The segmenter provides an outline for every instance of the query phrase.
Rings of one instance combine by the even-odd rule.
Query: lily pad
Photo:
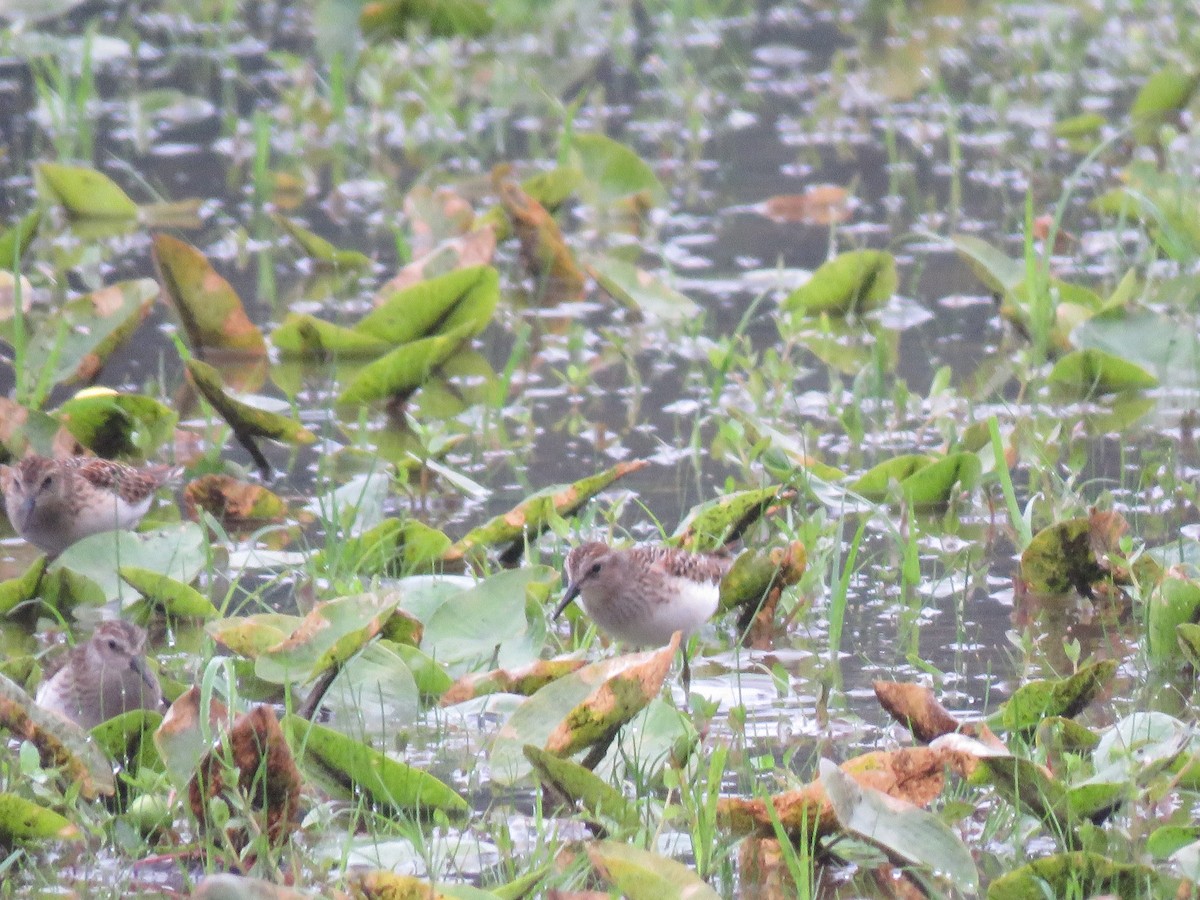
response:
[[[277,213],[272,213],[271,219],[302,247],[307,256],[320,266],[336,269],[359,269],[370,265],[371,261],[370,257],[360,251],[337,248],[327,240],[291,219]]]
[[[472,266],[430,279],[390,295],[353,327],[356,332],[394,346],[437,334],[460,333],[464,339],[481,333],[491,319],[499,299],[499,274],[491,266]]]
[[[287,358],[327,360],[348,359],[374,359],[393,349],[394,343],[359,331],[355,329],[333,324],[307,314],[289,313],[281,325],[270,334],[270,342]]]
[[[1157,881],[1152,870],[1146,866],[1116,862],[1098,854],[1085,852],[1062,853],[1036,860],[998,877],[988,887],[987,900],[1025,900],[1049,896],[1064,897],[1076,892],[1079,896],[1093,897],[1101,895],[1124,897],[1162,896],[1154,889]]]
[[[634,830],[641,824],[642,814],[638,806],[610,784],[579,764],[531,745],[525,745],[523,750],[540,782],[561,796],[578,804],[590,818],[601,823],[612,822],[625,829]]]
[[[139,213],[138,205],[109,177],[95,169],[44,162],[37,165],[38,177],[50,194],[50,198],[60,203],[73,218],[88,219],[135,220]]]
[[[680,862],[620,841],[609,840],[590,843],[586,846],[589,859],[599,875],[623,896],[633,900],[716,900],[720,895],[693,871]]]
[[[860,250],[843,253],[819,267],[808,282],[790,294],[783,302],[783,308],[790,312],[799,312],[809,316],[824,313],[843,316],[860,315],[883,306],[896,290],[898,279],[894,257],[886,251]]]
[[[78,827],[58,813],[16,794],[4,792],[0,794],[0,842],[10,846],[14,843],[23,843],[49,839],[78,841],[84,837]]]
[[[15,223],[0,233],[0,269],[10,270],[13,264],[14,256],[18,259],[22,257],[35,236],[41,221],[41,209],[36,209],[28,213]]]
[[[38,588],[48,563],[48,558],[44,555],[39,555],[29,567],[20,576],[0,582],[0,615],[6,615],[18,606],[32,599],[36,596]]]
[[[1148,600],[1146,610],[1147,650],[1152,660],[1160,664],[1178,656],[1179,650],[1177,627],[1182,624],[1200,622],[1200,582],[1170,572],[1153,590]]]
[[[658,277],[629,263],[614,257],[602,257],[591,260],[587,268],[600,287],[620,303],[655,320],[677,323],[691,320],[700,314],[700,307],[691,299],[672,288]]]
[[[743,532],[764,515],[769,506],[780,496],[783,486],[775,485],[768,487],[732,492],[694,506],[686,515],[670,539],[670,543],[694,551],[701,551],[715,549],[737,539]]]
[[[156,234],[153,238],[152,255],[164,295],[170,302],[180,319],[194,352],[218,351],[237,355],[260,356],[267,352],[263,334],[248,317],[240,299],[228,281],[218,274],[202,253],[191,245],[165,234]]]
[[[207,563],[209,543],[203,529],[194,523],[181,523],[147,532],[139,533],[124,531],[94,534],[68,547],[48,568],[48,575],[64,569],[87,578],[97,586],[105,601],[117,599],[131,590],[120,579],[119,567],[130,566],[165,575],[177,581],[189,584]]]
[[[663,202],[666,197],[666,191],[651,167],[631,148],[601,133],[574,133],[570,139],[569,158],[573,166],[583,173],[585,180],[591,187],[596,200],[602,204],[611,204],[636,198],[639,207],[647,207]]]
[[[254,438],[263,437],[289,443],[310,444],[316,441],[316,436],[297,421],[275,413],[255,407],[236,399],[227,393],[216,369],[197,359],[187,359],[185,363],[189,377],[206,399],[230,426],[243,442],[252,442]]]
[[[1095,348],[1089,348],[1068,353],[1057,362],[1048,377],[1048,383],[1074,392],[1082,396],[1105,395],[1127,390],[1142,390],[1157,387],[1160,383],[1155,376],[1133,362]]]
[[[468,329],[459,330],[406,343],[365,366],[345,385],[338,398],[339,405],[354,406],[381,400],[405,398],[422,385],[437,367],[451,357],[468,337]]]
[[[148,457],[172,438],[178,419],[176,412],[150,396],[114,393],[106,389],[92,388],[67,401],[53,413],[65,428],[82,445],[107,458],[123,456]]]
[[[216,619],[220,617],[220,612],[207,597],[188,584],[175,580],[164,574],[133,566],[121,566],[118,570],[120,577],[143,596],[150,603],[170,616],[187,618]]]
[[[1009,732],[1036,728],[1043,719],[1052,716],[1073,717],[1083,710],[1111,680],[1116,671],[1116,660],[1099,660],[1082,665],[1074,675],[1064,679],[1032,681],[1017,689],[997,714],[997,724]]]

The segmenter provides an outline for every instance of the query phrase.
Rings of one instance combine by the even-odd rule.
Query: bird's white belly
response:
[[[606,633],[624,643],[636,646],[662,646],[667,644],[675,631],[681,631],[685,639],[700,628],[716,612],[719,596],[719,588],[716,584],[680,578],[667,578],[664,586],[663,597],[638,597],[634,603],[625,598],[616,603],[604,604],[589,603],[586,595],[582,599],[585,610]]]

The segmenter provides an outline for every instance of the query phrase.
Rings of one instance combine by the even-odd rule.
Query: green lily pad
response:
[[[622,829],[635,830],[641,825],[642,814],[638,807],[610,784],[574,761],[561,758],[533,745],[525,745],[523,751],[539,780],[562,796],[574,802],[595,821],[613,823]]]
[[[1197,581],[1168,573],[1152,592],[1147,602],[1146,611],[1147,650],[1152,660],[1160,664],[1177,657],[1180,649],[1177,631],[1179,625],[1200,621],[1200,585]]]
[[[1185,70],[1172,63],[1150,75],[1139,91],[1130,108],[1130,118],[1133,124],[1134,137],[1140,143],[1156,143],[1158,138],[1157,130],[1169,116],[1176,114],[1187,106],[1200,81],[1200,74]]]
[[[35,209],[0,233],[0,269],[10,270],[12,266],[15,254],[18,259],[22,257],[35,236],[41,221],[41,209]]]
[[[128,711],[92,728],[90,734],[108,758],[121,764],[126,770],[135,772],[144,767],[149,770],[162,769],[162,763],[152,737],[163,721],[163,715],[155,710],[137,709]]]
[[[6,615],[18,606],[32,599],[37,593],[38,588],[48,564],[48,558],[44,555],[40,555],[34,561],[20,576],[0,582],[0,615]]]
[[[217,273],[204,255],[191,245],[165,234],[155,234],[152,240],[152,255],[163,291],[178,315],[193,351],[201,353],[208,350],[240,355],[259,356],[266,354],[266,345],[261,331],[248,317],[239,297],[227,280]]]
[[[83,836],[78,827],[58,813],[16,794],[5,792],[0,794],[0,841],[6,845],[51,839],[56,840],[81,840]]]
[[[278,644],[261,652],[256,659],[255,673],[261,680],[280,684],[309,681],[329,668],[342,665],[379,632],[399,601],[399,595],[393,592],[385,594],[367,593],[344,597],[316,604],[290,635]]]
[[[178,413],[152,397],[141,395],[111,393],[101,388],[79,394],[67,401],[53,413],[80,444],[107,458],[126,456],[147,457],[172,438],[178,419]]]
[[[247,658],[254,660],[271,648],[280,644],[299,627],[302,617],[278,613],[264,613],[243,617],[227,617],[208,623],[204,628],[216,641],[229,650]]]
[[[950,241],[954,248],[967,263],[976,276],[991,293],[1000,296],[1006,295],[1024,282],[1026,275],[1025,265],[1023,261],[1009,257],[982,239],[969,235],[958,234],[951,236]]]
[[[1033,592],[1042,595],[1061,595],[1072,589],[1085,590],[1104,575],[1104,571],[1098,564],[1091,542],[1091,524],[1088,517],[1077,517],[1047,527],[1036,534],[1023,552],[1021,558],[1021,577]]]
[[[767,487],[733,492],[699,504],[691,508],[670,539],[669,543],[694,551],[702,551],[715,549],[735,540],[751,525],[763,516],[769,507],[779,496],[782,489],[781,484]]]
[[[137,534],[126,531],[106,532],[92,535],[68,547],[48,568],[48,575],[64,570],[88,579],[97,586],[104,602],[117,599],[131,590],[120,579],[119,566],[131,566],[162,574],[185,583],[192,581],[207,564],[209,543],[203,529],[195,523],[185,522]]]
[[[327,360],[336,359],[372,359],[383,355],[394,347],[394,343],[353,329],[333,324],[307,314],[289,313],[281,325],[270,334],[270,342],[287,358]]]
[[[71,217],[85,219],[104,219],[135,220],[139,213],[138,205],[109,177],[94,169],[43,162],[36,167],[38,177],[49,193],[49,199],[61,204]]]
[[[1099,660],[1082,665],[1073,676],[1062,679],[1032,681],[1018,688],[998,712],[997,721],[1002,728],[1011,732],[1036,728],[1047,717],[1054,716],[1073,717],[1083,710],[1108,683],[1116,672],[1116,660]]]
[[[338,397],[338,403],[345,406],[355,406],[375,401],[406,397],[422,385],[439,365],[451,357],[468,337],[466,331],[455,331],[406,343],[389,353],[363,367],[345,386]]]
[[[1050,896],[1063,897],[1073,894],[1086,897],[1109,895],[1121,897],[1140,897],[1163,896],[1156,890],[1157,880],[1152,869],[1142,865],[1119,863],[1094,853],[1083,852],[1059,853],[1040,859],[998,877],[990,884],[987,894],[988,900],[1028,900]]]
[[[337,269],[359,269],[370,265],[371,261],[370,257],[360,251],[337,248],[330,242],[291,219],[277,213],[271,213],[271,219],[301,246],[307,256],[320,266]]]
[[[605,840],[585,845],[590,860],[597,873],[609,883],[619,894],[632,900],[716,900],[720,895],[695,872],[680,862],[621,841]]]
[[[217,370],[197,359],[187,359],[185,364],[189,377],[203,396],[244,442],[252,442],[254,438],[263,437],[287,443],[310,444],[316,441],[316,436],[298,422],[285,416],[255,407],[236,399],[227,393]]]
[[[465,816],[470,809],[466,801],[448,786],[433,776],[395,760],[332,729],[308,722],[294,715],[284,717],[284,725],[301,768],[320,783],[346,796],[351,788],[361,791],[370,801],[403,814],[414,813],[428,815],[439,811],[453,817]]]
[[[977,484],[981,476],[982,468],[979,458],[974,453],[960,452],[950,454],[919,469],[900,482],[900,487],[903,497],[915,507],[920,509],[947,504],[956,492],[969,491]]]
[[[894,482],[902,483],[919,471],[933,464],[934,458],[925,454],[904,454],[884,461],[874,466],[848,486],[851,490],[874,502],[881,502],[887,498],[890,484]]]
[[[499,274],[491,266],[472,266],[432,278],[392,294],[354,326],[355,331],[394,346],[437,334],[459,333],[465,339],[481,333],[491,319],[499,299]]]
[[[164,574],[133,566],[121,566],[118,570],[120,577],[143,596],[149,602],[170,616],[187,618],[214,619],[220,618],[220,612],[207,597],[188,584],[173,579]]]
[[[1160,384],[1157,378],[1135,363],[1095,348],[1088,348],[1070,353],[1058,360],[1047,379],[1049,383],[1084,396],[1111,394],[1127,390],[1142,390],[1156,387]]]
[[[481,37],[491,32],[494,22],[488,5],[480,0],[383,0],[380,2],[364,5],[361,12],[360,23],[364,36],[371,40],[406,37],[411,26],[415,23],[432,37]]]
[[[625,261],[610,256],[595,258],[588,264],[587,269],[603,290],[624,306],[660,321],[677,323],[691,320],[700,314],[701,309],[693,300],[672,288],[658,277]]]
[[[571,136],[568,156],[573,166],[580,170],[596,199],[600,204],[613,204],[634,198],[648,206],[663,202],[668,195],[651,167],[631,148],[601,133],[579,133]]]
[[[814,315],[824,313],[843,316],[860,315],[883,306],[896,290],[898,279],[894,256],[884,251],[860,250],[843,253],[819,267],[808,282],[791,293],[782,303],[786,311]]]

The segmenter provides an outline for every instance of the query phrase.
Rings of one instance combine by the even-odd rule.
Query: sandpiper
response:
[[[554,614],[555,619],[578,596],[585,611],[610,637],[634,646],[665,646],[675,631],[681,631],[684,641],[712,616],[718,605],[720,582],[731,566],[732,559],[656,545],[639,545],[625,549],[614,549],[601,542],[588,542],[570,550],[565,565],[568,587]],[[685,650],[683,673],[686,687],[691,678]]]
[[[35,698],[38,705],[63,715],[88,730],[118,714],[137,709],[159,709],[163,700],[158,678],[147,667],[143,654],[146,634],[139,626],[120,620],[111,620],[100,623],[90,639],[72,649],[61,669],[51,678],[40,685]]]
[[[21,537],[54,557],[76,541],[95,533],[135,527],[147,511],[156,490],[179,475],[179,469],[163,465],[132,466],[103,459],[81,456],[58,458],[30,455],[11,466],[0,466],[0,490],[4,492],[6,514]]]

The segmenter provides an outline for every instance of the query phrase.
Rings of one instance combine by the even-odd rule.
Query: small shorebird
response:
[[[578,597],[585,612],[611,637],[629,645],[659,647],[668,644],[674,631],[681,631],[684,642],[708,620],[717,609],[720,582],[732,565],[732,559],[655,545],[640,545],[625,549],[614,549],[601,542],[587,542],[571,550],[564,563],[569,587],[553,614],[556,619],[570,603]],[[685,648],[683,673],[685,692],[690,681],[690,671]]]
[[[72,649],[61,669],[51,678],[40,685],[35,698],[39,705],[62,715],[88,730],[118,714],[137,709],[159,709],[163,701],[160,686],[155,675],[148,669],[143,654],[146,635],[137,625],[121,620],[111,620],[100,623],[90,639]]]
[[[4,495],[6,512],[11,523],[23,538],[53,557],[77,541],[96,532],[134,528],[148,510],[155,491],[179,475],[179,469],[163,465],[132,466],[99,458],[78,456],[58,458],[31,455],[10,466],[0,466],[0,488]]]

